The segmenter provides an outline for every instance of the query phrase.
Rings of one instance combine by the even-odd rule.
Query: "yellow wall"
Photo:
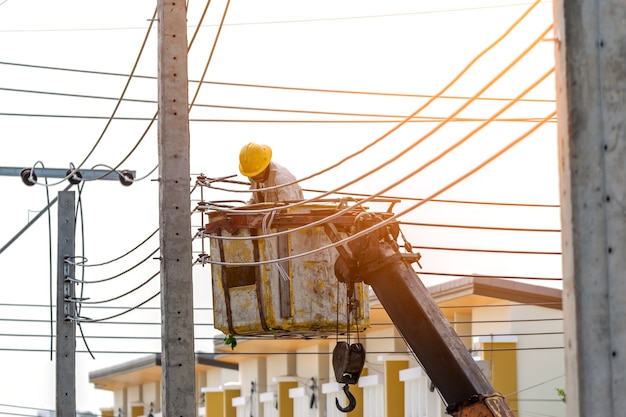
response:
[[[400,360],[396,361],[388,360],[384,362],[385,366],[384,374],[385,380],[384,386],[385,392],[385,409],[387,417],[404,417],[404,382],[400,380],[399,371],[408,368],[408,360]]]
[[[110,408],[106,409],[101,409],[100,412],[101,417],[114,417],[115,415],[115,411],[113,408]]]
[[[142,405],[131,405],[131,410],[130,417],[138,417],[144,415],[144,406]]]
[[[518,391],[517,382],[517,357],[516,348],[517,344],[513,342],[485,342],[482,346],[482,358],[489,364],[489,378],[495,390],[503,395],[507,395],[506,401],[510,408],[517,414],[518,404],[516,392]]]
[[[232,404],[232,399],[241,395],[241,389],[227,389],[224,393],[224,408],[225,412],[224,417],[236,417],[236,408]]]
[[[278,417],[293,417],[293,399],[289,397],[289,390],[292,388],[296,388],[298,385],[296,381],[286,381],[282,382],[278,382],[278,389],[277,393],[278,405]]]
[[[205,417],[224,417],[224,392],[220,391],[212,391],[210,392],[205,392]]]

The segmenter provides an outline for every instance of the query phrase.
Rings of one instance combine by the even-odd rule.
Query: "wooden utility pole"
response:
[[[583,416],[623,416],[626,409],[626,268],[626,69],[624,58],[626,47],[626,3],[622,0],[556,0],[555,7],[558,76],[557,83],[560,156],[563,257],[567,415],[572,417]]]
[[[160,227],[161,274],[162,366],[162,411],[164,417],[192,417],[196,416],[193,304],[190,191],[190,141],[188,113],[187,38],[186,15],[186,1],[158,0],[159,37],[158,48],[158,98],[159,106],[158,123]]]
[[[76,340],[76,326],[73,320],[76,316],[75,311],[75,303],[73,299],[75,295],[75,280],[75,193],[71,191],[61,191],[58,195],[58,237],[57,270],[57,285],[56,344],[56,416],[61,417],[76,417],[76,389],[75,366]]]

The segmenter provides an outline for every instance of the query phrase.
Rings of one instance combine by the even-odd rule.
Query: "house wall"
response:
[[[495,300],[492,306],[479,306],[467,311],[454,313],[449,318],[458,334],[472,335],[471,346],[477,348],[486,362],[485,369],[491,380],[507,398],[518,416],[537,415],[564,416],[565,408],[558,395],[556,388],[564,388],[563,324],[561,311],[544,307],[514,304],[503,300]],[[289,354],[273,354],[262,357],[247,358],[239,363],[239,371],[214,368],[197,377],[205,386],[222,387],[227,381],[240,383],[240,392],[228,392],[247,401],[245,413],[257,417],[293,417],[294,401],[289,396],[289,390],[303,387],[309,398],[312,393],[312,380],[316,380],[318,408],[306,410],[307,417],[335,416],[335,396],[345,397],[340,387],[323,394],[321,386],[335,381],[332,357],[335,339],[311,341],[316,343]],[[364,408],[370,399],[372,404],[383,404],[388,417],[404,414],[404,409],[415,402],[406,402],[406,387],[399,375],[403,370],[417,367],[417,361],[409,355],[389,352],[405,352],[408,348],[394,327],[375,326],[358,339],[352,334],[351,343],[359,341],[365,345],[367,356],[363,374],[378,378],[380,389],[370,389],[368,395],[378,395],[375,399],[363,397],[364,390],[360,387],[349,387],[357,395],[359,407],[350,415],[354,417],[365,416],[370,410]],[[124,417],[130,417],[130,405],[136,402],[160,404],[160,384],[154,383],[115,392],[115,410],[122,408]],[[258,395],[264,393],[266,398],[273,398],[272,393],[277,393],[278,407],[264,407]],[[226,406],[231,404],[223,387],[220,396],[225,406],[222,413],[215,414],[213,409],[210,416],[227,414]],[[273,416],[262,415],[269,409]],[[332,398],[332,403],[326,404],[326,397]],[[428,386],[428,380],[421,385]],[[390,403],[398,406],[390,408]],[[555,349],[544,349],[551,346]]]
[[[517,353],[518,361],[518,406],[520,411],[519,416],[540,414],[560,417],[565,415],[565,405],[558,396],[557,388],[565,389],[565,362],[563,345],[564,341],[563,312],[559,310],[542,307],[529,306],[513,307],[511,317],[515,320],[537,320],[513,322],[513,332],[520,334],[528,334],[524,336],[518,336],[518,349]]]
[[[557,389],[565,387],[564,376],[563,323],[561,310],[533,305],[522,305],[514,303],[504,307],[482,307],[473,309],[473,321],[472,334],[474,335],[475,347],[485,350],[506,348],[506,343],[515,342],[513,353],[516,364],[515,384],[511,385],[508,380],[503,386],[515,386],[515,392],[503,390],[502,394],[514,404],[510,404],[519,416],[541,414],[560,417],[565,415],[565,406],[558,396]],[[483,352],[482,358],[486,359],[492,383],[493,362],[490,357]],[[501,368],[505,352],[497,356]],[[499,300],[496,304],[501,305],[507,302]],[[555,349],[546,349],[546,347],[555,347]]]
[[[269,387],[276,384],[273,380],[275,377],[295,375],[296,369],[296,357],[292,354],[281,355],[275,354],[277,355],[270,355],[266,358],[267,364],[267,378],[265,385]]]
[[[239,382],[239,371],[230,369],[220,368],[212,368],[205,373],[205,382],[202,386],[217,386],[229,382]]]
[[[244,361],[239,364],[239,376],[241,383],[241,396],[244,397],[249,411],[247,415],[259,416],[262,411],[259,401],[259,393],[266,390],[265,382],[267,379],[266,358],[262,357],[258,357]]]
[[[127,389],[119,389],[114,392],[114,402],[115,416],[119,416],[121,414],[122,417],[128,416],[127,401]]]
[[[321,386],[322,381],[327,382],[330,377],[330,367],[332,367],[331,355],[329,353],[329,347],[332,345],[326,342],[318,345],[305,348],[298,351],[301,354],[296,364],[296,375],[298,375],[298,381],[300,386],[305,387],[305,391],[309,401],[315,400],[313,406],[308,413],[308,417],[324,417],[324,406],[326,399],[326,395],[322,393]]]
[[[161,386],[160,382],[150,382],[152,383],[143,384],[142,389],[142,393],[143,401],[146,407],[146,414],[150,413],[151,404],[153,408],[153,412],[161,412]]]

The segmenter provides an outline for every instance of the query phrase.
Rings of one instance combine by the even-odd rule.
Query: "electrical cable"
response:
[[[81,266],[86,267],[94,267],[107,265],[117,261],[127,256],[136,250],[144,244],[156,234],[159,230],[158,228],[153,232],[144,240],[136,246],[123,254],[117,257],[105,262],[92,264],[84,264]]]
[[[564,335],[564,331],[548,331],[544,332],[520,333],[476,334],[456,334],[461,338],[501,336],[530,337],[560,336]],[[96,340],[100,339],[131,340],[162,340],[161,336],[142,336],[136,335],[130,336],[108,335],[91,335],[86,338]],[[298,335],[289,336],[280,338],[271,338],[264,336],[257,336],[237,335],[238,342],[249,340],[279,340],[294,339],[299,340],[303,338]],[[26,334],[6,333],[0,335],[0,337],[31,338],[44,338],[49,336],[41,334]],[[396,340],[400,339],[405,340],[403,336],[373,336],[365,333],[364,339],[368,341],[375,340]],[[325,335],[311,336],[307,336],[305,340],[309,341],[314,340],[327,341],[329,337]],[[194,339],[200,341],[217,340],[217,337],[200,337],[196,336]],[[338,337],[335,341],[348,341],[349,344],[349,339],[342,337]],[[367,329],[359,333],[367,332]]]
[[[221,32],[228,10],[230,4],[230,0],[227,0],[226,4],[213,44],[203,71],[200,81],[197,87],[194,95],[189,105],[189,112],[192,109],[196,100],[205,77],[209,66],[216,48],[217,42],[220,36]]]
[[[483,324],[502,323],[533,322],[563,321],[563,318],[537,318],[533,319],[521,319],[495,320],[482,320],[460,321],[450,321],[449,324],[474,324],[479,323]],[[149,322],[148,321],[136,322],[127,321],[118,322],[100,321],[97,322],[104,324],[127,325],[138,325],[142,326],[151,325],[161,325],[161,321]],[[48,320],[36,319],[8,318],[4,318],[0,317],[0,321],[24,323],[48,323]],[[370,321],[370,327],[381,326],[395,326],[393,322],[380,321],[380,322]],[[201,327],[206,326],[213,327],[215,323],[209,322],[195,322],[193,325]],[[134,310],[146,303],[144,302],[138,306],[131,307],[129,310]],[[114,316],[117,317],[127,312],[125,312]]]
[[[304,253],[282,257],[280,261],[301,257],[337,246],[359,238],[392,222],[409,212],[414,210],[430,200],[428,199],[435,197],[451,188],[475,173],[516,145],[538,129],[544,123],[539,123],[523,134],[479,165],[456,180],[432,194],[429,198],[417,203],[402,211],[387,218],[376,224],[339,241]],[[268,261],[246,262],[233,263],[240,266],[247,265],[255,265],[266,264],[276,262],[274,259]],[[231,263],[209,260],[206,262],[221,265],[234,265]],[[547,120],[557,113],[554,111],[543,120]],[[335,216],[331,215],[329,218]]]
[[[465,204],[474,205],[493,205],[498,206],[521,207],[550,208],[560,208],[560,205],[556,204],[524,203],[502,202],[497,202],[493,201],[489,202],[483,201],[458,200],[442,199],[434,199],[430,202],[435,203]],[[241,185],[250,186],[249,182],[234,180],[223,178],[216,179],[212,178],[206,178],[206,181],[202,182],[202,185],[213,189],[212,183],[219,182]],[[403,201],[420,201],[424,198],[404,196],[380,195],[379,198]],[[334,194],[352,197],[369,197],[373,195],[369,193],[345,192],[337,192]],[[320,194],[329,192],[324,190],[305,188],[302,191],[313,192]],[[234,191],[230,189],[214,188],[216,189],[226,191]],[[211,184],[207,185],[210,181]],[[245,190],[249,192],[251,190]]]
[[[387,187],[372,196],[356,202],[359,206],[381,194],[391,189],[410,178],[466,141],[474,134],[486,126],[490,121],[504,112],[552,73],[555,69],[552,68],[513,100],[491,116],[488,120],[482,123],[469,134],[435,158],[409,175]],[[445,120],[415,142],[392,158],[362,175],[325,194],[299,202],[286,204],[279,209],[295,208],[311,202],[319,201],[324,197],[342,189],[359,181],[393,162],[427,139],[446,123]],[[551,25],[509,64],[475,94],[474,97],[479,96],[490,87],[535,47],[552,27]],[[331,169],[338,164],[297,181],[292,182],[276,187],[267,187],[266,190],[297,183]],[[467,107],[472,101],[468,101],[452,113],[449,118],[454,117]],[[270,209],[248,210],[248,214],[259,214],[277,209],[271,207]],[[351,209],[347,208],[329,216],[326,220],[317,223],[320,223],[339,216]],[[216,239],[238,240],[238,237],[211,236]],[[296,227],[290,231],[307,229],[315,226],[316,221],[307,226],[300,228]],[[544,124],[557,113],[553,114],[541,121],[540,125]],[[215,207],[217,211],[233,212],[233,210]],[[258,236],[253,238],[262,239],[278,234],[272,234],[267,236]],[[369,145],[370,146],[388,135],[391,131]]]
[[[49,309],[50,317],[50,361],[54,360],[53,359],[53,342],[54,328],[53,326],[54,312],[52,307],[53,303],[53,263],[52,240],[52,226],[50,209],[46,210],[48,219],[48,244],[49,266],[49,291],[50,311]],[[47,203],[46,207],[50,207],[51,203],[49,191],[47,184],[47,178],[45,178],[46,190],[46,199]]]
[[[485,253],[500,254],[510,254],[533,255],[560,255],[563,253],[559,251],[540,251],[520,250],[494,249],[472,248],[439,247],[431,246],[414,246],[415,249],[431,250],[438,251],[451,251],[460,252],[458,251],[474,253],[475,252]]]
[[[332,352],[324,352],[290,351],[278,350],[276,351],[261,351],[235,352],[234,355],[240,356],[268,356],[279,355],[296,356],[301,355],[305,356],[312,355],[332,355]],[[498,351],[524,351],[547,350],[563,350],[564,346],[539,346],[535,347],[502,348],[498,349],[472,349],[471,352]],[[93,353],[106,354],[160,354],[160,351],[145,351],[97,350],[93,350]],[[381,355],[402,354],[413,355],[412,350],[378,350],[374,351],[369,351],[368,354],[375,355]],[[29,348],[25,349],[0,347],[0,351],[27,352],[46,352],[47,350]],[[76,350],[76,353],[88,353],[87,351],[81,350]],[[226,352],[217,352],[220,354],[229,354]]]
[[[439,306],[440,309],[456,309],[473,308],[478,307],[482,308],[493,307],[516,307],[539,306],[560,306],[562,302],[533,302],[529,303],[501,304],[485,304],[465,305],[443,306]],[[17,307],[22,308],[26,307],[33,308],[49,308],[49,304],[33,304],[11,303],[0,303],[0,307]],[[128,309],[128,306],[113,306],[91,305],[84,308],[89,309]],[[193,311],[212,311],[213,307],[194,307]],[[161,310],[161,307],[154,307],[148,306],[139,308],[138,310]],[[384,310],[383,306],[370,306],[370,310]],[[478,277],[485,277],[492,278],[495,276],[487,276],[481,275]],[[528,279],[526,278],[516,277],[513,279]],[[463,275],[463,277],[467,277],[467,275]],[[54,304],[53,307],[57,307]]]
[[[396,119],[380,120],[365,120],[343,119],[332,120],[314,119],[233,119],[207,119],[189,118],[190,122],[231,123],[265,123],[280,124],[284,123],[289,124],[297,123],[310,124],[327,124],[348,123],[353,124],[376,123],[397,123],[397,118],[404,116],[378,116],[374,115],[373,117],[394,117]],[[0,116],[23,117],[46,118],[84,119],[95,120],[139,121],[149,121],[153,118],[143,117],[119,117],[74,115],[48,114],[20,113],[14,113],[0,112]],[[498,122],[509,123],[536,123],[538,118],[499,118],[492,121],[492,123]],[[416,117],[403,123],[436,123],[442,121],[444,117],[429,117]],[[458,122],[467,123],[476,123],[486,120],[482,118],[450,118],[446,123]],[[557,123],[556,117],[552,120],[547,123]],[[86,179],[86,181],[92,181],[100,178]]]
[[[113,318],[119,317],[132,311],[142,306],[153,299],[157,297],[160,293],[160,291],[155,294],[141,303],[121,313],[102,318],[98,319],[83,318],[79,317],[71,318],[69,319],[78,322],[86,322],[90,323],[105,322]],[[157,323],[160,324],[162,323]]]
[[[428,162],[396,182],[389,185],[382,190],[376,193],[371,197],[365,198],[356,202],[356,205],[362,205],[366,202],[372,200],[377,196],[388,191],[401,183],[412,177],[450,152],[472,137],[472,135],[487,125],[490,121],[488,120],[473,130],[473,131]],[[331,219],[335,218],[348,211],[352,208],[347,207],[321,220],[311,222],[305,226],[297,227],[290,229],[287,233],[292,233],[297,231],[311,228],[324,223]],[[216,239],[234,240],[255,239],[264,239],[286,233],[285,232],[278,232],[260,236],[240,236],[219,236],[211,235],[210,237]],[[390,223],[402,215],[407,213],[424,204],[428,200],[423,200],[408,209],[392,216],[378,224],[369,228],[372,231]],[[436,193],[430,196],[432,198],[442,193],[474,173],[499,156],[500,153],[498,153],[475,169]],[[537,124],[525,133],[512,143],[516,144],[520,141],[525,138],[541,126],[557,112],[553,112],[540,123]],[[552,68],[525,90],[517,96],[522,97],[549,76],[555,70]],[[324,249],[320,248],[316,251],[321,251],[328,247],[334,247],[355,239],[354,235],[343,239],[339,242],[324,247]],[[491,116],[493,118],[505,111],[514,104],[514,101],[506,105]],[[281,209],[288,207],[294,207],[303,205],[305,203],[295,203],[281,207]],[[433,131],[424,136],[413,145],[414,146],[427,138]],[[247,213],[267,212],[269,210],[249,210]],[[364,235],[366,231],[363,231],[356,234],[360,236]],[[320,198],[315,198],[307,201],[316,201]],[[228,211],[233,212],[233,210],[227,210],[221,209],[218,211]],[[504,148],[503,150],[510,149],[513,145]],[[220,264],[218,261],[210,261],[208,262]],[[314,251],[305,254],[314,253]],[[382,166],[378,166],[375,170]],[[283,258],[285,261],[287,258]]]
[[[508,31],[497,40],[489,47],[484,51],[473,61],[466,67],[467,68],[460,73],[449,85],[444,88],[444,91],[462,75],[464,71],[466,71],[473,63],[476,60],[494,46],[510,32],[521,20],[528,15],[533,8],[540,2],[538,1],[537,1],[515,22],[513,26],[510,27]],[[92,150],[87,156],[83,162],[79,165],[79,167],[83,165],[86,161],[87,159],[92,153],[102,138],[104,131],[103,133],[96,143],[96,144]],[[132,72],[128,79],[128,80],[126,87],[130,81],[138,63],[141,52],[140,52]],[[321,172],[308,177],[301,180],[299,181],[303,181],[305,179],[310,178],[314,176],[319,175],[323,172],[325,172],[333,168],[329,168]],[[149,34],[154,18],[150,21],[148,32]],[[405,123],[401,123],[400,125],[396,126],[397,127],[391,130],[387,135],[389,134],[399,127]],[[137,144],[130,153],[135,152],[133,151],[137,148],[138,144]],[[120,163],[120,165],[130,156],[130,154]],[[145,45],[146,41],[144,38],[144,43],[141,50],[143,50],[143,49]],[[116,107],[116,111],[119,106],[120,102],[119,100],[118,103]],[[422,109],[430,103],[430,102],[423,106]],[[414,113],[417,114],[421,109]],[[115,110],[113,114],[112,116],[116,115],[115,114]],[[384,137],[379,139],[379,141],[383,139]],[[140,143],[143,138],[143,135],[140,141]],[[366,148],[360,151],[363,152]],[[156,14],[156,9],[155,11],[155,16]],[[122,97],[123,99],[123,93],[122,95],[121,99]],[[146,34],[146,38],[147,40],[147,36]],[[369,146],[373,146],[373,143],[372,145]],[[152,125],[152,123],[149,124]],[[105,130],[106,132],[106,127]]]
[[[191,39],[188,46],[188,51],[190,50],[199,32],[199,29],[202,25],[206,16],[209,7],[211,3],[211,0],[207,0],[205,6],[201,15],[195,31],[194,31]]]
[[[561,277],[535,277],[523,276],[501,275],[474,274],[471,276],[477,278],[500,279],[527,280],[533,280],[556,281],[561,281],[564,279]],[[456,277],[465,278],[469,276],[466,274],[458,274],[441,272],[431,271],[424,271],[420,270],[418,274],[421,275],[444,276],[449,277]]]
[[[273,21],[230,23],[224,26],[249,26],[283,24],[304,23],[321,22],[379,18],[400,17],[422,15],[429,15],[441,13],[466,12],[470,11],[491,9],[524,6],[530,4],[528,1],[523,3],[501,4],[496,5],[462,8],[458,8],[435,10],[384,14],[360,16],[333,17],[329,18],[305,19]],[[35,32],[61,32],[92,31],[129,30],[145,30],[145,27],[118,27],[114,28],[86,28],[64,29],[22,29],[0,30],[0,33]],[[549,4],[551,3],[545,0],[540,3]],[[205,26],[215,26],[217,25],[211,24]],[[9,0],[5,0],[1,5]]]
[[[109,299],[97,301],[91,301],[81,300],[80,303],[88,305],[97,304],[102,304],[108,302],[117,300],[134,292],[141,288],[148,283],[153,279],[161,273],[157,272],[154,274],[145,281],[136,287],[130,290],[125,293]],[[71,301],[79,302],[75,300]]]
[[[78,188],[78,197],[77,210],[75,214],[75,224],[78,223],[78,214],[80,214],[81,238],[81,243],[82,249],[81,251],[84,257],[85,251],[85,240],[84,217],[82,201],[82,192],[86,183],[82,182],[81,183]],[[81,323],[77,323],[78,328],[83,342],[85,347],[89,353],[93,360],[95,357],[91,351],[86,339],[84,333]],[[82,304],[78,302],[75,307],[76,314],[79,318],[81,316]],[[80,295],[78,296],[78,300],[83,300],[84,285],[80,285]],[[85,269],[81,267],[81,283],[84,283],[85,279]]]
[[[120,100],[118,100],[116,104],[109,120],[106,124],[100,136],[92,148],[87,154],[83,161],[78,165],[77,170],[81,168],[93,153],[102,140],[120,106],[122,102],[121,100],[126,93],[129,87],[140,60],[143,54],[144,49],[146,46],[158,11],[158,7],[155,8],[152,19],[149,20],[149,24],[142,44],[129,76],[120,96]]]
[[[408,226],[427,227],[446,228],[467,229],[476,230],[495,231],[518,232],[538,232],[559,233],[562,231],[559,229],[527,228],[507,227],[484,226],[468,225],[443,224],[441,223],[425,223],[404,221],[400,221],[398,224]]]
[[[522,203],[502,202],[494,202],[461,200],[439,199],[432,199],[431,203],[469,204],[467,205],[492,205],[497,206],[520,207],[549,208],[554,208],[561,209],[559,204]],[[420,201],[424,198],[405,196],[380,195],[379,198],[406,201]],[[239,181],[220,178],[221,179],[207,179],[213,182],[221,182],[249,186],[250,182]],[[340,192],[335,193],[341,195],[357,197],[369,197],[373,195],[368,193]],[[319,193],[324,193],[328,192],[327,190],[309,189],[303,189],[303,191]],[[212,185],[207,185],[205,180],[204,185],[213,189]],[[220,189],[224,191],[233,191],[228,189]]]
[[[40,210],[36,216],[32,219],[1,248],[0,249],[0,255],[17,240],[27,229],[31,226],[45,213],[50,210],[50,207],[56,203],[59,197],[54,197],[47,206]],[[66,187],[63,191],[67,191],[74,185],[70,183]]]
[[[531,7],[526,10],[505,32],[475,57],[447,84],[434,96],[395,126],[384,134],[364,147],[339,161],[322,170],[292,182],[281,185],[283,187],[308,180],[327,172],[335,168],[353,158],[361,154],[386,138],[418,114],[446,91],[464,75],[475,63],[513,31],[514,28],[522,22],[539,3],[540,0],[536,0]],[[468,100],[455,112],[439,125],[403,151],[387,162],[387,164],[403,156],[438,130],[451,118],[457,115],[490,87],[516,64],[524,56],[535,46],[541,41],[552,27],[551,24],[529,47],[508,65],[481,89]],[[359,177],[335,189],[332,192],[338,191],[361,180],[382,168],[381,165]],[[296,203],[291,207],[296,207],[301,204]],[[267,189],[279,188],[281,187],[267,187]],[[318,196],[318,199],[330,194]]]
[[[160,248],[157,248],[143,259],[137,263],[125,270],[117,274],[110,277],[96,280],[81,280],[80,283],[81,284],[100,283],[105,282],[121,277],[125,274],[133,270],[152,258],[155,253],[159,251]]]
[[[111,170],[117,170],[123,163],[129,159],[132,154],[136,151],[140,144],[145,138],[148,132],[151,128],[156,120],[158,115],[158,108],[153,116],[148,125],[139,139],[133,147],[121,161],[119,161],[117,165]],[[146,178],[159,168],[157,163],[154,168],[150,172],[149,174],[141,178],[142,179]],[[188,54],[190,49],[192,44],[188,44],[187,50]],[[193,39],[191,40],[195,39],[195,33]],[[157,11],[155,10],[155,16]],[[134,70],[131,77],[134,73]]]
[[[422,94],[370,92],[343,90],[320,89],[297,87],[275,86],[252,84],[202,81],[202,84],[269,89],[293,91],[329,93],[360,95],[368,95],[388,97],[415,98],[431,99],[435,96]],[[225,109],[250,110],[277,112],[312,113],[317,114],[366,116],[379,117],[391,117],[400,118],[406,116],[396,115],[381,115],[354,113],[320,112],[305,110],[296,110],[223,105],[194,103],[195,107],[221,108]],[[7,87],[0,87],[0,91],[58,96],[85,99],[108,100],[119,100],[119,97],[56,92],[39,90],[18,89]],[[125,98],[121,98],[123,102],[127,102],[151,104],[158,104],[157,100]],[[520,102],[535,103],[556,103],[555,99],[543,99],[525,98]],[[498,97],[483,97],[476,98],[476,101],[510,101],[512,98]],[[468,100],[469,96],[440,95],[437,99]],[[128,77],[128,74],[105,73],[85,71],[87,74]],[[74,70],[55,67],[33,66],[34,68],[78,72],[83,70]],[[157,77],[147,76],[141,77],[134,74],[134,78],[143,78],[157,80]],[[20,66],[22,64],[1,62],[0,64],[16,65]],[[190,83],[199,83],[200,81],[190,80]]]

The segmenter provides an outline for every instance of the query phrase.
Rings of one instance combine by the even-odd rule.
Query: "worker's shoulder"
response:
[[[270,161],[270,170],[280,174],[286,174],[292,176],[293,176],[289,169],[282,165],[274,161]]]

